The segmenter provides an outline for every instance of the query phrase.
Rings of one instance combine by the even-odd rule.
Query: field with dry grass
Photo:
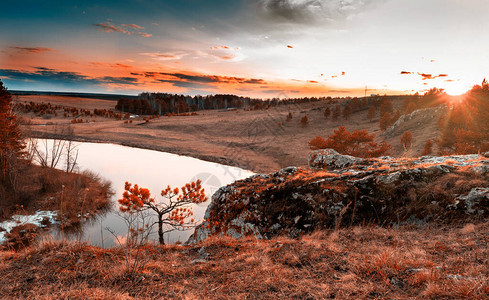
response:
[[[257,240],[250,238],[236,240],[229,237],[211,237],[197,244],[187,246],[146,244],[139,248],[121,247],[102,249],[81,243],[45,241],[16,252],[5,250],[0,251],[0,293],[4,298],[51,299],[162,299],[272,299],[276,298],[297,299],[410,299],[414,298],[437,299],[489,299],[489,222],[462,225],[452,224],[444,226],[431,224],[424,227],[406,226],[398,228],[381,228],[373,225],[318,231],[295,240],[282,236],[269,240]],[[428,112],[406,121],[388,135],[381,135],[378,116],[369,122],[366,117],[367,111],[360,111],[345,119],[332,120],[323,116],[324,108],[334,106],[325,102],[315,102],[254,111],[201,111],[195,116],[177,116],[156,118],[149,121],[137,116],[130,122],[95,116],[83,123],[71,124],[71,118],[50,115],[23,114],[23,129],[30,136],[64,137],[80,141],[107,142],[180,154],[241,167],[258,172],[272,172],[287,166],[307,166],[308,142],[317,135],[327,137],[340,125],[350,131],[364,129],[377,135],[376,142],[385,139],[392,147],[392,156],[420,156],[426,140],[438,137],[438,115]],[[18,96],[16,101],[49,102],[54,105],[73,106],[82,109],[114,109],[115,101],[49,96]],[[412,147],[406,150],[400,145],[400,137],[408,129],[414,136]],[[70,124],[74,132],[69,136],[51,135],[56,127]],[[300,121],[305,114],[309,117],[309,125],[303,126]],[[402,104],[400,98],[393,106],[399,109]],[[293,117],[289,122],[285,119],[290,111]]]
[[[273,298],[296,299],[413,299],[489,299],[489,254],[487,250],[489,239],[489,223],[482,223],[450,228],[429,227],[425,228],[403,227],[398,229],[367,226],[331,231],[320,231],[297,240],[281,237],[270,240],[241,239],[237,240],[225,237],[213,237],[199,244],[190,246],[173,245],[165,246],[151,245],[144,247],[143,266],[131,273],[126,261],[133,262],[136,249],[130,254],[123,248],[102,249],[84,244],[63,242],[45,242],[20,252],[0,251],[0,293],[4,299],[22,298],[31,299],[198,299],[269,299]]]
[[[377,142],[384,139],[393,147],[391,154],[395,156],[419,156],[422,152],[425,141],[437,137],[439,133],[437,122],[439,115],[430,113],[408,121],[388,136],[382,136],[379,127],[379,116],[370,121],[367,118],[367,110],[355,113],[346,120],[341,117],[336,120],[324,117],[323,113],[326,107],[333,108],[335,104],[329,104],[325,101],[321,102],[282,106],[265,110],[247,111],[243,110],[231,111],[203,110],[194,116],[184,116],[162,117],[145,122],[142,117],[133,119],[133,123],[95,116],[85,119],[91,123],[71,124],[74,132],[69,138],[80,141],[107,142],[162,151],[199,158],[210,161],[237,166],[257,172],[272,172],[288,166],[306,166],[309,152],[308,142],[317,135],[327,137],[339,126],[345,126],[347,130],[367,129],[371,133],[375,133]],[[116,102],[107,100],[63,97],[46,95],[42,96],[16,96],[15,101],[20,102],[50,103],[54,105],[71,106],[86,109],[114,109]],[[60,116],[28,114],[21,115],[27,122],[22,127],[28,135],[38,137],[54,132],[57,126],[70,124],[72,119]],[[413,133],[413,146],[406,150],[401,146],[400,137],[408,129]],[[302,126],[300,120],[306,114],[309,119],[309,126]],[[395,109],[401,109],[402,99],[393,100]],[[286,121],[286,117],[290,110],[293,116],[292,121]]]

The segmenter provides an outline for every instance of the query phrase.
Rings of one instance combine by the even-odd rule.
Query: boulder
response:
[[[337,169],[346,168],[362,160],[352,156],[339,154],[338,152],[332,149],[322,149],[311,152],[309,156],[309,164],[310,168],[315,169],[324,169],[333,170]]]
[[[309,157],[310,169],[289,167],[274,173],[256,175],[221,188],[214,195],[205,215],[206,221],[196,229],[189,242],[198,242],[213,234],[228,235],[237,238],[250,235],[267,239],[279,235],[299,236],[317,229],[333,228],[358,224],[396,225],[409,223],[414,224],[461,222],[479,220],[489,216],[489,161],[484,155],[426,156],[416,159],[383,157],[374,159],[364,159],[340,154],[332,149],[313,151]]]

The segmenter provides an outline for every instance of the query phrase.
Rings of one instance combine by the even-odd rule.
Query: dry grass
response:
[[[241,167],[257,172],[270,173],[289,166],[306,166],[309,152],[308,142],[318,135],[326,137],[340,126],[345,126],[348,131],[366,129],[371,133],[376,134],[376,143],[384,139],[393,147],[391,155],[416,157],[422,153],[426,140],[435,138],[439,135],[437,117],[420,120],[413,118],[389,136],[381,136],[378,117],[372,120],[367,120],[367,110],[353,113],[348,120],[341,118],[334,120],[324,117],[323,112],[326,107],[335,107],[327,102],[314,102],[255,111],[227,111],[207,110],[199,111],[199,115],[190,118],[182,116],[164,117],[145,122],[143,117],[134,119],[132,124],[95,116],[96,123],[71,124],[74,131],[73,139],[81,141],[108,142],[168,152]],[[18,96],[17,101],[21,102],[28,101],[50,103],[54,105],[72,106],[85,109],[115,108],[115,102],[93,99],[81,99],[46,95],[44,96]],[[29,125],[24,125],[22,129],[31,131],[31,135],[37,137],[52,132],[56,125],[69,124],[71,120],[50,115],[48,120],[41,116],[31,113],[21,115]],[[413,145],[407,154],[400,143],[401,135],[408,130],[413,133]],[[301,125],[300,120],[304,115],[308,115],[309,125],[305,127]],[[395,109],[401,109],[402,98],[393,99]],[[285,122],[289,111],[294,116],[291,121]],[[47,126],[36,126],[40,124]]]
[[[250,238],[237,240],[226,237],[213,237],[195,246],[150,246],[145,251],[149,262],[140,274],[128,274],[123,266],[124,250],[116,248],[106,250],[78,243],[46,242],[35,248],[30,248],[18,253],[9,251],[0,252],[0,295],[6,298],[30,298],[43,299],[60,298],[155,299],[164,298],[187,299],[203,298],[208,299],[266,299],[275,298],[298,299],[365,299],[459,298],[482,299],[489,298],[489,254],[487,250],[489,223],[468,224],[462,228],[415,228],[405,227],[397,229],[364,226],[336,231],[320,231],[296,240],[282,237],[266,241],[258,241]]]
[[[82,218],[93,218],[99,213],[110,208],[110,198],[112,194],[110,183],[89,172],[83,172],[82,174],[68,173],[58,170],[25,163],[18,173],[18,184],[19,188],[15,191],[7,188],[0,184],[0,220],[7,220],[13,215],[32,215],[38,210],[58,211],[58,220],[62,229],[67,230],[77,230],[83,222]],[[7,239],[0,247],[15,248],[23,247],[30,244],[38,235],[40,228],[31,224],[14,227],[12,231],[6,235]]]
[[[55,169],[45,168],[30,164],[25,164],[22,170],[19,171],[18,178],[20,188],[15,192],[0,187],[0,197],[4,200],[0,204],[1,211],[0,216],[0,220],[7,219],[14,214],[32,214],[37,210],[60,210],[61,206],[67,222],[67,227],[77,223],[74,219],[79,214],[83,202],[84,213],[95,214],[109,205],[111,192],[110,182],[105,181],[95,174],[88,172],[83,172],[82,174],[70,173]]]

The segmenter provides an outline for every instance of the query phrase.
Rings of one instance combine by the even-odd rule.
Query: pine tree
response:
[[[375,106],[371,105],[369,108],[368,112],[367,113],[367,119],[369,120],[373,120],[371,119],[375,118],[376,114],[376,110]]]
[[[326,116],[326,118],[329,117],[331,115],[331,111],[329,107],[325,107],[327,108],[325,109],[323,114],[325,118]]]
[[[383,116],[379,121],[379,126],[382,131],[385,131],[388,127],[392,125],[392,118],[390,113],[386,112]]]
[[[332,114],[332,118],[333,120],[337,120],[341,113],[341,107],[338,103],[338,105],[336,105],[334,109]]]
[[[343,117],[345,120],[349,119],[350,115],[351,117],[352,111],[352,106],[349,104],[345,106],[343,110]]]
[[[11,170],[11,166],[15,163],[18,158],[22,157],[23,153],[24,145],[19,128],[18,127],[16,117],[12,110],[11,104],[12,100],[11,96],[0,79],[0,166],[2,173],[2,179],[5,179]]]
[[[424,149],[422,155],[431,155],[433,151],[432,146],[433,148],[433,143],[431,139],[428,139],[425,144],[424,147]]]

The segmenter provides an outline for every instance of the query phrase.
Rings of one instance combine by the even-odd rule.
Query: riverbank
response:
[[[489,227],[487,223],[469,224],[462,227],[402,227],[397,229],[363,226],[333,231],[322,231],[307,235],[298,240],[280,237],[269,240],[257,240],[250,238],[236,240],[225,237],[213,237],[194,246],[171,245],[167,246],[147,245],[139,259],[146,264],[136,272],[131,274],[125,265],[129,254],[131,263],[136,260],[137,251],[128,252],[123,248],[102,249],[84,244],[63,242],[45,242],[40,245],[18,253],[6,251],[0,252],[0,293],[6,299],[68,298],[73,299],[97,298],[112,299],[159,299],[163,298],[182,299],[242,299],[246,298],[261,299],[277,298],[290,299],[367,299],[446,298],[483,299],[489,297],[489,257],[487,250]]]
[[[15,191],[8,189],[1,189],[2,201],[0,205],[1,210],[0,221],[4,221],[10,220],[12,216],[27,216],[34,215],[40,211],[53,212],[53,218],[62,229],[74,229],[82,223],[84,219],[88,219],[109,208],[111,203],[110,198],[112,194],[111,184],[93,173],[85,172],[81,174],[69,173],[56,169],[38,166],[25,162],[17,174],[16,183],[18,187]],[[11,226],[5,236],[7,240],[2,246],[16,248],[27,245],[35,239],[41,228],[37,225],[33,225],[29,222],[21,222],[16,226]],[[48,220],[41,220],[40,224],[49,225],[53,222]],[[6,231],[2,226],[0,222],[0,231]]]

